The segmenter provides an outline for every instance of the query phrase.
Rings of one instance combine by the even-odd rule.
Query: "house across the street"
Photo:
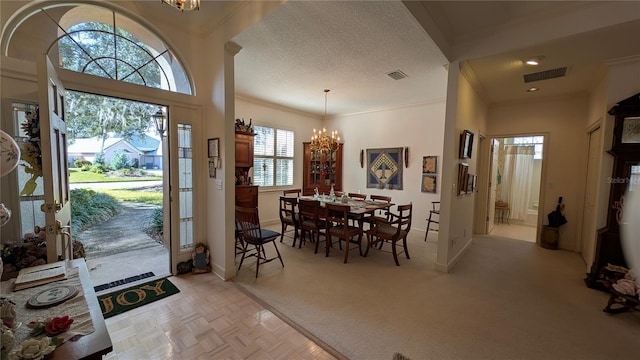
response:
[[[133,166],[138,164],[138,167],[148,169],[162,169],[162,148],[160,140],[147,135],[143,135],[134,137],[128,140],[118,136],[109,137],[105,142],[104,147],[104,162],[109,165],[113,157],[118,150],[122,150],[129,157],[129,163]],[[83,159],[94,162],[96,155],[100,152],[101,142],[101,138],[96,137],[92,138],[80,139],[75,139],[73,143],[68,146],[68,164],[73,167],[74,160]]]

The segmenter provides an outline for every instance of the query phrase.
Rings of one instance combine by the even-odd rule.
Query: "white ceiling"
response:
[[[282,105],[322,116],[325,106],[323,89],[329,89],[327,115],[347,114],[442,99],[446,96],[446,71],[443,65],[455,61],[465,61],[464,71],[489,103],[586,91],[596,78],[602,61],[640,54],[640,2],[554,1],[406,1],[387,1],[290,1],[280,6],[258,23],[232,39],[243,48],[235,57],[236,91],[239,95]],[[524,84],[523,74],[567,66],[568,70],[566,77]],[[521,60],[534,55],[545,55],[544,63],[535,69],[525,67]],[[396,70],[402,70],[408,77],[401,80],[392,80],[385,74]],[[533,85],[540,87],[540,92],[529,93],[524,90]],[[210,4],[204,1],[201,12]]]

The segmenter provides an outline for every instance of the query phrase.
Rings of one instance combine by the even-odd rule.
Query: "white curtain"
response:
[[[534,158],[534,146],[522,146],[506,145],[505,150],[504,173],[502,179],[502,194],[507,194],[510,208],[510,219],[522,220],[526,220],[530,201]]]

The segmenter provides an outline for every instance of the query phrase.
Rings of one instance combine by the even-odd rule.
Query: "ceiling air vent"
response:
[[[397,71],[394,71],[387,73],[388,76],[395,80],[399,80],[407,77],[407,75],[401,71],[399,70],[395,70]]]
[[[537,81],[546,80],[559,77],[562,77],[566,75],[567,67],[563,67],[559,68],[528,74],[523,75],[525,84],[526,83]]]

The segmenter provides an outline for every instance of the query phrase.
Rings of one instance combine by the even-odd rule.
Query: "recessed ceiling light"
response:
[[[532,87],[526,90],[528,92],[535,92],[540,90],[540,89],[536,87]]]
[[[538,66],[544,57],[542,56],[536,56],[538,57],[533,57],[526,60],[525,63],[526,64],[530,66]]]

